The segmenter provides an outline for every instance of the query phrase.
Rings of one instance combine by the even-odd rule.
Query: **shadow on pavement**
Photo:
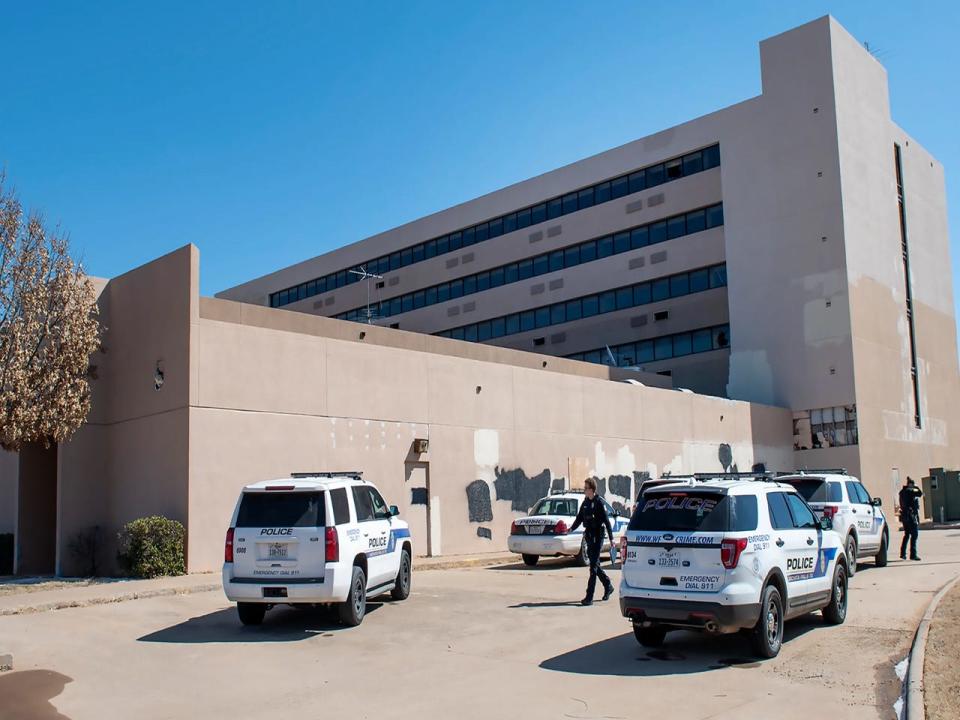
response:
[[[532,602],[524,602],[509,606],[509,609],[528,608],[540,608],[563,607],[569,606],[574,607],[580,607],[581,605],[580,601],[572,600],[574,601],[554,601]]]
[[[579,565],[570,558],[565,557],[563,558],[542,558],[536,566],[529,566],[522,562],[489,566],[483,569],[490,571],[520,571],[537,572],[562,569],[577,571],[588,572],[588,567]],[[620,563],[614,564],[607,561],[600,563],[604,570],[620,570]]]
[[[662,648],[653,649],[641,647],[631,631],[548,659],[539,664],[542,669],[585,675],[639,677],[698,673],[729,668],[756,668],[763,662],[753,655],[749,639],[743,634],[712,636],[686,631],[669,632]],[[792,640],[822,625],[820,617],[813,615],[788,622],[785,628],[785,650]]]
[[[142,642],[177,643],[191,644],[200,643],[228,643],[293,642],[320,636],[327,636],[348,629],[337,622],[335,611],[321,608],[298,609],[282,606],[268,611],[261,626],[244,626],[239,620],[236,609],[232,607],[189,619],[183,622],[138,638]],[[382,603],[367,602],[367,615],[381,607]]]
[[[60,714],[50,701],[62,693],[66,684],[72,682],[72,678],[50,670],[27,670],[0,674],[0,717],[14,719],[21,718],[33,720],[70,720],[64,715]]]

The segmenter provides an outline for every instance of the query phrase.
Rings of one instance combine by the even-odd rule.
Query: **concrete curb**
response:
[[[520,556],[513,554],[500,554],[488,556],[444,559],[442,556],[437,558],[422,558],[413,560],[413,571],[444,570],[477,567],[485,567],[518,562]]]
[[[80,600],[70,600],[51,602],[34,605],[24,605],[11,608],[0,609],[0,616],[31,614],[57,610],[123,602],[125,601],[165,596],[183,595],[218,590],[223,586],[219,583],[173,588],[162,588],[88,598]]]
[[[904,720],[925,720],[924,690],[923,686],[925,651],[930,624],[937,608],[943,598],[960,580],[960,574],[941,587],[930,602],[918,627],[910,650],[905,688]]]

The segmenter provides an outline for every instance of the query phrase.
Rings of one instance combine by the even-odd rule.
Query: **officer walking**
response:
[[[904,534],[901,545],[900,554],[900,559],[906,559],[906,553],[908,542],[910,542],[910,559],[917,561],[921,559],[917,554],[917,545],[919,526],[919,499],[924,494],[915,484],[914,480],[908,476],[906,484],[899,492],[899,499],[900,517],[903,527]]]
[[[577,516],[569,531],[574,532],[582,523],[584,527],[584,534],[590,565],[590,572],[586,594],[580,604],[587,606],[592,605],[597,579],[598,577],[605,588],[602,600],[607,601],[615,589],[600,564],[600,559],[605,529],[610,538],[611,546],[614,542],[613,530],[603,502],[596,494],[597,487],[595,479],[589,478],[585,480],[585,498],[581,505]]]

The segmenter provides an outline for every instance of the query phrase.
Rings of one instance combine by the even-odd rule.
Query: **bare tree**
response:
[[[0,446],[7,450],[19,450],[25,443],[42,442],[45,446],[68,439],[86,419],[90,405],[90,356],[99,347],[100,335],[95,292],[92,282],[70,258],[67,236],[45,228],[40,216],[34,213],[26,214],[15,194],[4,185],[4,177],[0,173]]]

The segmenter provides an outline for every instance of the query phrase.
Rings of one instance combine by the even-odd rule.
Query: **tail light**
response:
[[[231,527],[227,531],[225,540],[224,557],[224,561],[227,563],[234,563],[234,537],[235,529]]]
[[[721,544],[721,559],[723,566],[727,569],[733,569],[737,567],[741,554],[747,547],[747,538],[724,539]]]
[[[839,509],[837,506],[828,506],[823,506],[822,510],[823,516],[832,520],[834,519]]]
[[[627,547],[628,543],[627,536],[624,534],[621,538],[619,544],[619,554],[621,562],[626,558]]]
[[[518,533],[517,526],[518,528],[516,521],[512,521],[511,526],[510,533],[513,535]]]
[[[564,535],[568,533],[568,527],[563,520],[559,520],[556,524],[554,530],[554,534],[559,535]]]
[[[327,527],[325,533],[325,562],[339,562],[339,544],[337,531],[335,527]]]

